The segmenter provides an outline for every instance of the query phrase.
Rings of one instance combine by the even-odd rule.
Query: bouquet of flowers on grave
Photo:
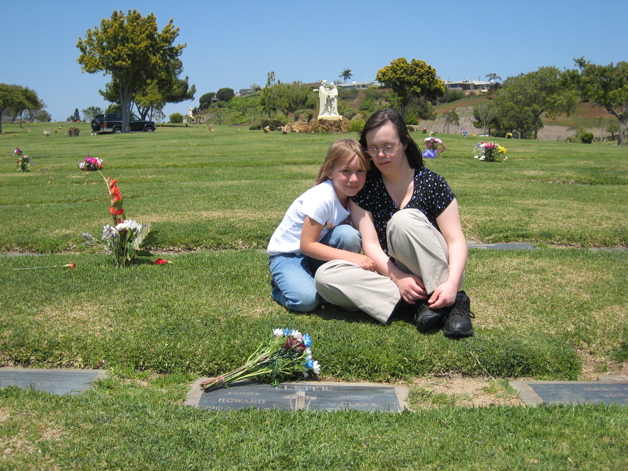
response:
[[[491,162],[507,160],[506,152],[506,148],[492,142],[484,142],[480,143],[475,143],[474,156],[478,160]]]
[[[79,166],[80,170],[91,171],[98,171],[107,186],[110,202],[109,211],[113,219],[113,225],[104,225],[101,240],[113,256],[115,267],[129,267],[136,256],[152,256],[151,252],[146,247],[154,244],[156,231],[151,232],[151,223],[143,224],[131,219],[125,219],[122,196],[116,180],[105,176],[99,171],[102,167],[102,159],[87,157]],[[96,239],[89,234],[83,233],[87,246]]]
[[[79,169],[86,171],[97,171],[102,169],[102,159],[94,158],[87,156],[82,162],[78,164]]]
[[[308,334],[301,334],[298,330],[284,329],[274,329],[272,338],[260,345],[257,349],[248,359],[245,364],[227,373],[201,383],[201,388],[207,391],[220,386],[225,386],[233,382],[248,379],[254,379],[275,385],[279,383],[299,376],[308,377],[310,373],[317,375],[321,372],[319,362],[313,360],[311,351],[312,339]]]
[[[28,155],[24,155],[21,149],[17,148],[13,151],[13,155],[17,162],[16,171],[29,172],[30,168],[34,164],[32,160]]]
[[[444,153],[446,148],[441,139],[434,137],[429,137],[424,139],[425,145],[427,149],[422,153],[423,157],[428,158],[436,158],[440,154]]]

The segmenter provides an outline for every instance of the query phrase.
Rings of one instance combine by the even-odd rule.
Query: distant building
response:
[[[499,84],[496,82],[481,81],[467,80],[459,81],[455,82],[446,80],[444,83],[447,90],[453,90],[462,91],[468,94],[476,94],[485,93],[491,90],[495,90]]]
[[[377,82],[372,81],[366,82],[356,82],[354,81],[350,83],[336,83],[336,86],[340,89],[367,89],[371,87],[378,87],[381,85]]]

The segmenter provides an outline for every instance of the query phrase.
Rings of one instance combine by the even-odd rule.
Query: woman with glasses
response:
[[[361,133],[360,143],[370,157],[372,163],[365,186],[350,202],[352,224],[361,232],[363,253],[375,262],[376,271],[363,270],[359,266],[343,260],[330,261],[319,268],[315,277],[316,289],[325,300],[348,309],[360,309],[384,324],[388,321],[396,308],[410,305],[414,307],[414,320],[422,333],[440,327],[447,337],[467,337],[473,335],[469,298],[461,289],[467,257],[467,244],[462,230],[456,198],[445,179],[424,167],[420,150],[409,134],[403,118],[395,110],[382,110],[370,117]]]

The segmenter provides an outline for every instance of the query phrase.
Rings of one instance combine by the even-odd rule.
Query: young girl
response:
[[[369,162],[360,144],[355,139],[342,139],[332,144],[319,170],[315,186],[303,194],[293,202],[268,244],[269,266],[272,278],[272,298],[288,309],[301,312],[310,312],[318,306],[321,300],[314,286],[314,275],[318,267],[327,261],[338,259],[352,262],[367,270],[375,270],[375,265],[371,259],[359,253],[361,249],[361,240],[358,231],[348,224],[350,215],[348,208],[349,199],[357,194],[365,184]]]

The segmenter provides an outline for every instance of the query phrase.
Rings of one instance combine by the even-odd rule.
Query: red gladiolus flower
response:
[[[123,208],[116,210],[114,206],[111,206],[109,210],[110,210],[111,215],[119,215],[123,214],[124,210]]]
[[[156,260],[151,262],[151,264],[162,264],[175,263],[161,258],[159,258]]]

